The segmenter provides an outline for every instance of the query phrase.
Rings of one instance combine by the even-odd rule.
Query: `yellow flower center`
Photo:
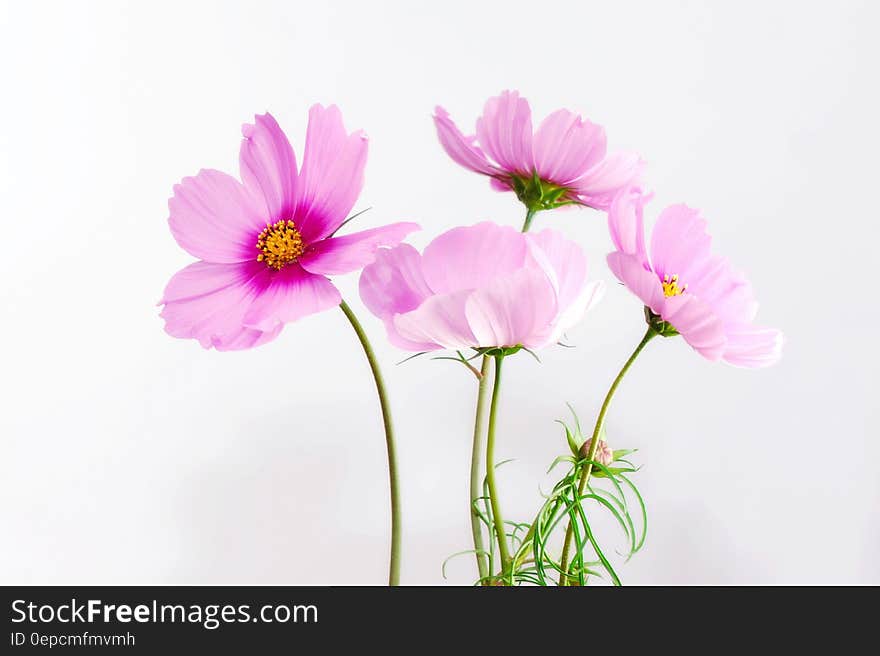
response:
[[[271,269],[279,271],[288,264],[298,259],[304,252],[306,246],[300,233],[295,226],[294,222],[290,220],[280,220],[275,223],[267,226],[260,234],[256,245],[260,253],[257,257],[257,261],[263,262]]]
[[[662,286],[664,294],[667,297],[676,296],[681,294],[686,290],[688,285],[679,286],[678,282],[679,278],[677,274],[672,275],[671,278],[668,274],[663,276]]]

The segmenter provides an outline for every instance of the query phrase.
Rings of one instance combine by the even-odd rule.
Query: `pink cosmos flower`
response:
[[[197,339],[203,347],[224,350],[252,348],[276,338],[284,324],[340,304],[342,296],[326,276],[354,272],[373,260],[377,247],[395,245],[419,226],[413,223],[400,223],[335,237],[362,189],[368,142],[363,132],[346,133],[339,108],[316,105],[310,109],[302,168],[298,172],[295,155],[284,133],[270,114],[256,116],[254,124],[244,124],[240,155],[241,182],[220,171],[204,169],[175,186],[169,205],[169,227],[179,245],[199,260],[172,276],[161,301],[167,332],[174,337]]]
[[[604,290],[604,283],[587,281],[587,262],[581,248],[552,229],[533,234],[523,234],[512,228],[484,222],[473,226],[455,228],[434,239],[421,254],[408,244],[378,251],[375,262],[364,269],[360,279],[360,294],[367,308],[384,321],[390,342],[403,349],[417,351],[479,347],[516,347],[537,348],[555,342],[599,300]]]
[[[652,231],[649,257],[644,238],[643,206],[650,199],[637,188],[628,188],[616,197],[608,213],[609,229],[617,251],[609,254],[607,260],[613,274],[636,295],[653,314],[651,320],[664,322],[678,332],[698,352],[709,360],[723,360],[731,364],[744,367],[763,367],[776,363],[781,356],[783,337],[779,330],[753,326],[757,305],[750,283],[725,259],[710,252],[711,239],[706,230],[706,222],[697,211],[685,205],[673,205],[662,211]]]
[[[514,191],[530,210],[550,209],[561,205],[575,203],[605,210],[620,189],[637,181],[643,169],[643,161],[636,154],[618,153],[606,157],[606,136],[603,128],[565,109],[557,110],[545,118],[533,135],[530,106],[516,91],[505,91],[486,102],[482,116],[476,122],[476,136],[464,136],[441,106],[436,106],[434,119],[439,139],[447,154],[461,166],[490,177],[491,186],[498,191]]]

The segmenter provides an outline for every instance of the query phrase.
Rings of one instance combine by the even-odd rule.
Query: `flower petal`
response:
[[[546,344],[557,343],[562,338],[564,334],[582,320],[585,314],[590,310],[603,298],[606,291],[606,285],[604,281],[594,281],[583,285],[579,295],[569,304],[565,308],[561,308],[559,313],[555,320],[551,330],[544,340]]]
[[[689,289],[702,300],[712,306],[715,312],[726,323],[748,324],[752,322],[758,310],[758,304],[755,298],[752,286],[742,273],[734,268],[726,258],[712,254],[701,267],[693,268],[687,272]]]
[[[537,348],[545,345],[550,327],[557,313],[556,293],[544,270],[540,268],[522,268],[509,275],[496,278],[487,285],[476,290],[467,298],[465,309],[467,320],[476,339],[476,345],[483,347],[504,347],[520,345]]]
[[[256,199],[240,182],[220,171],[203,169],[194,177],[187,177],[174,187],[174,195],[169,200],[169,227],[178,244],[195,257],[214,263],[233,263],[255,259],[257,252],[255,246],[257,237],[266,224],[266,215],[260,207],[262,201]]]
[[[220,350],[232,350],[252,347],[274,339],[280,330],[265,331],[246,328],[243,324],[243,317],[259,293],[261,279],[268,273],[265,267],[255,262],[228,264],[196,262],[180,271],[169,281],[160,304],[165,304],[160,316],[166,320],[165,331],[175,337],[197,339],[204,348],[214,347]]]
[[[455,228],[440,235],[425,248],[422,263],[425,279],[432,290],[438,294],[480,287],[496,277],[508,274],[520,268],[525,260],[527,247],[524,235],[512,227],[499,225],[489,222],[483,222],[472,226]]]
[[[508,192],[513,190],[508,178],[503,179],[496,177],[492,177],[489,181],[490,187],[493,191],[504,192]]]
[[[727,337],[727,344],[722,357],[727,362],[738,367],[757,368],[766,367],[774,364],[780,360],[784,343],[784,337],[782,332],[776,329],[760,328],[747,324],[741,324],[726,327]]]
[[[314,274],[333,275],[344,274],[360,269],[374,260],[375,254],[379,247],[396,246],[410,233],[420,229],[419,224],[408,222],[399,222],[338,237],[331,237],[314,243],[306,255],[299,259],[299,264],[306,270]]]
[[[540,232],[526,234],[531,259],[545,270],[556,292],[560,311],[564,310],[582,293],[587,277],[587,261],[583,251],[576,243],[567,239],[561,232],[551,229],[545,229]]]
[[[334,104],[326,108],[317,104],[310,108],[304,156],[297,191],[296,223],[305,241],[311,243],[324,238],[338,229],[352,208],[359,195],[363,185],[368,146],[366,135],[360,130],[349,135],[346,131],[340,110]]]
[[[255,116],[254,124],[246,124],[242,126],[243,139],[240,150],[240,173],[245,186],[253,193],[265,199],[268,214],[266,223],[282,219],[291,219],[295,206],[297,175],[297,166],[294,152],[286,136],[270,113]]]
[[[711,238],[706,231],[706,222],[700,215],[699,211],[682,204],[676,204],[663,210],[657,220],[652,232],[650,257],[652,268],[661,279],[667,275],[671,277],[676,274],[679,278],[679,284],[696,284],[697,280],[692,281],[700,271],[704,269],[711,254]]]
[[[309,273],[296,264],[290,264],[280,271],[270,272],[268,276],[260,279],[261,284],[258,295],[244,316],[243,323],[246,327],[263,331],[270,331],[278,329],[285,324],[295,321],[305,316],[326,310],[341,304],[341,294],[326,277]]]
[[[425,281],[421,267],[421,256],[415,248],[408,244],[402,244],[394,248],[379,250],[375,256],[375,261],[364,268],[359,281],[359,291],[364,304],[375,315],[383,319],[396,314],[409,312],[416,308],[433,293]]]
[[[613,242],[618,251],[628,254],[637,255],[646,269],[650,268],[648,262],[644,236],[644,225],[643,212],[644,206],[650,199],[652,195],[646,195],[639,187],[626,187],[616,194],[608,210],[608,227]]]
[[[644,168],[644,162],[639,155],[632,153],[614,153],[597,164],[580,178],[571,184],[576,193],[578,200],[587,206],[599,209],[607,209],[619,191],[627,186],[639,184]]]
[[[663,309],[665,296],[660,281],[654,273],[645,269],[638,256],[630,255],[620,252],[612,252],[607,257],[607,263],[613,274],[633,293],[647,306],[655,313],[660,314]]]
[[[364,268],[359,281],[359,289],[361,298],[368,310],[384,321],[389,341],[394,345],[405,350],[420,351],[437,349],[437,344],[407,340],[398,333],[393,320],[395,314],[410,312],[420,306],[432,293],[424,280],[421,268],[421,255],[414,247],[405,243],[391,249],[379,249],[375,255],[375,261]]]
[[[660,316],[676,329],[690,346],[706,358],[713,361],[720,359],[726,347],[726,338],[723,324],[720,318],[713,312],[711,307],[692,294],[686,293],[681,295],[666,297]]]
[[[535,167],[532,149],[532,129],[530,108],[528,102],[515,91],[504,91],[500,96],[491,98],[486,102],[482,116],[477,120],[476,133],[481,147],[504,171],[529,176]]]
[[[474,142],[476,137],[465,137],[450,118],[448,112],[440,106],[436,106],[434,120],[439,140],[446,153],[458,164],[473,171],[486,175],[495,175],[499,170],[491,164],[481,149]]]
[[[540,178],[565,187],[582,176],[605,156],[606,146],[606,138],[604,129],[565,109],[560,109],[547,116],[540,125],[534,136],[534,163]]]
[[[382,320],[386,330],[386,335],[390,344],[400,349],[415,352],[428,352],[442,349],[443,347],[438,344],[431,341],[420,342],[405,338],[398,330],[395,321],[395,314]]]
[[[413,343],[433,345],[423,350],[444,348],[455,349],[463,349],[478,345],[470,328],[465,313],[465,304],[468,297],[472,292],[468,290],[461,290],[448,294],[443,294],[429,297],[416,309],[407,313],[397,314],[392,319],[394,328],[403,339]]]

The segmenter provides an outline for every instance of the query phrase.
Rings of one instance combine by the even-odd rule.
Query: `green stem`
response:
[[[521,232],[525,233],[529,231],[532,222],[534,218],[537,214],[539,210],[530,208],[527,208],[527,211],[524,223]]]
[[[495,464],[494,455],[497,409],[501,379],[503,355],[495,355],[495,371],[492,395],[489,414],[486,456],[486,477],[496,534],[498,541],[501,563],[502,576],[505,574],[510,562],[510,557],[497,490],[495,478]]]
[[[380,403],[385,432],[389,472],[391,511],[391,542],[389,572],[389,586],[399,586],[401,558],[401,516],[399,483],[391,411],[382,375],[372,347],[360,323],[347,303],[343,300],[339,305],[351,324],[361,344],[370,366],[375,383]]]
[[[658,334],[650,325],[643,338],[624,365],[611,385],[602,405],[592,435],[590,448],[586,458],[586,463],[580,477],[576,503],[583,494],[589,480],[592,470],[592,465],[598,446],[600,436],[608,409],[618,387],[631,366],[649,341]],[[570,518],[566,532],[561,561],[561,569],[564,574],[560,574],[559,585],[564,587],[570,578],[567,574],[569,552],[573,533],[573,524],[574,518]]]
[[[481,485],[481,459],[483,448],[483,438],[486,428],[486,411],[485,402],[488,390],[488,385],[490,358],[484,355],[482,361],[478,391],[474,429],[470,476],[470,508],[471,524],[475,553],[480,580],[486,585],[490,564],[484,548],[481,522],[479,514],[475,505],[482,494]]]
[[[539,210],[527,207],[525,219],[521,230],[522,234],[528,232],[531,226],[532,221],[537,214]],[[532,525],[526,535],[523,542],[525,544],[530,542],[530,540],[534,533],[534,525]],[[521,558],[525,558],[528,553],[528,549],[521,557],[518,557],[517,562],[514,562],[512,566],[512,570],[516,570],[522,562]]]

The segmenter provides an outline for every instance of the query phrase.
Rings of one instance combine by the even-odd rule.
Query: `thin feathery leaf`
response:
[[[488,553],[481,549],[470,549],[457,552],[451,555],[444,560],[441,567],[441,572],[444,579],[448,578],[447,577],[446,572],[446,566],[449,561],[459,556],[469,554],[485,555],[488,556]]]
[[[347,224],[363,214],[371,210],[373,207],[367,207],[367,208],[358,212],[344,220],[340,225],[331,235],[331,237],[335,235],[339,230]]]
[[[522,346],[522,350],[527,352],[528,353],[540,364],[541,362],[540,357],[532,350],[528,348]]]
[[[395,364],[397,365],[401,365],[420,356],[424,355],[428,353],[427,351],[423,352],[419,352],[407,357],[400,361]]]
[[[620,586],[621,584],[620,579],[599,546],[594,537],[588,521],[582,507],[578,506],[578,512],[584,524],[588,540],[593,548],[603,567],[612,579],[613,585]]]
[[[599,488],[595,488],[592,486],[587,486],[591,493],[600,497],[607,499],[609,503],[613,502],[617,509],[616,513],[613,509],[612,512],[619,520],[624,519],[625,525],[621,522],[621,526],[630,544],[630,548],[629,552],[625,557],[627,562],[635,552],[636,541],[637,539],[635,527],[631,517],[623,503],[610,492]]]
[[[646,538],[648,521],[646,507],[642,497],[636,486],[628,478],[622,475],[620,477],[636,496],[640,506],[642,517],[642,535],[636,546],[635,551],[638,552],[643,546]]]

